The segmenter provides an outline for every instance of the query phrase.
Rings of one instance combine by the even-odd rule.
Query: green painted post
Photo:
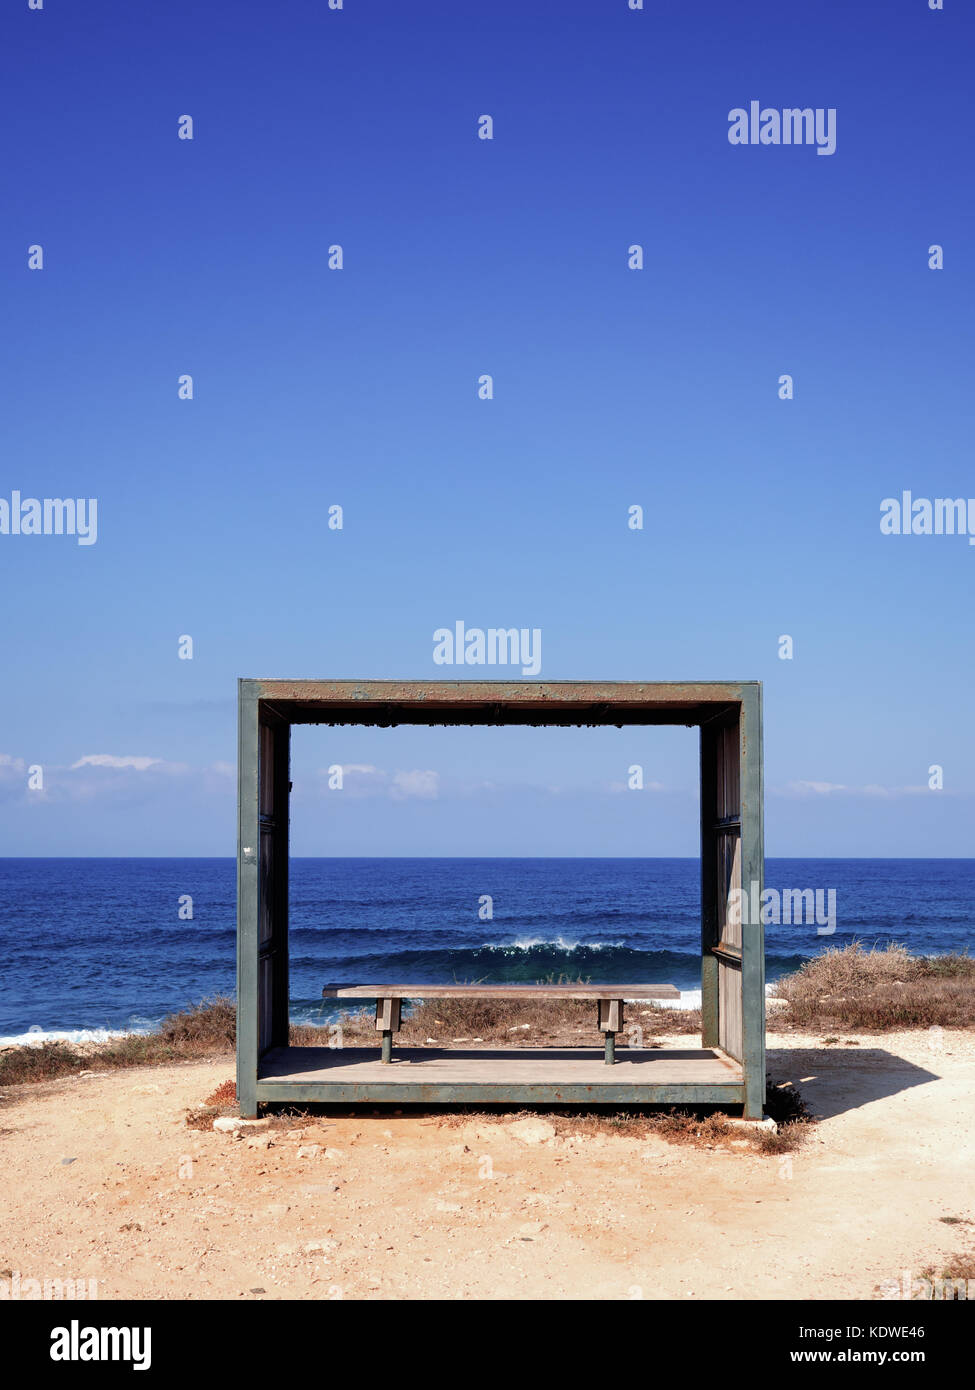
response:
[[[259,733],[258,722],[258,700],[255,681],[240,680],[238,696],[238,834],[237,857],[237,1017],[236,1038],[238,1103],[242,1117],[253,1118],[257,1115],[256,1091],[258,1067],[258,883],[260,835],[258,789]]]
[[[763,811],[764,779],[762,729],[762,686],[757,682],[743,686],[739,739],[741,779],[741,875],[743,894],[748,902],[760,903],[764,885],[764,844]],[[764,1112],[766,1084],[765,1037],[765,985],[764,930],[761,920],[754,922],[750,920],[742,924],[742,1012],[744,1091],[744,1116],[750,1119],[760,1119]]]
[[[390,1063],[392,1056],[392,1031],[388,1029],[382,1031],[381,1054],[381,1059],[383,1063]]]
[[[615,1062],[615,1033],[608,1030],[605,1034],[605,1047],[604,1060],[606,1065],[613,1065]]]

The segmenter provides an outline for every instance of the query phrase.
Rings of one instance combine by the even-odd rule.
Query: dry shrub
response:
[[[221,1083],[207,1098],[205,1104],[217,1107],[235,1105],[237,1100],[236,1083],[232,1080],[228,1080]]]
[[[289,1025],[289,1045],[294,1046],[303,1046],[307,1047],[328,1046],[328,1033],[324,1026],[309,1024],[293,1024]],[[377,1039],[373,1021],[364,1016],[352,1015],[344,1015],[340,1019],[345,1033],[347,1021],[350,1025],[348,1031],[355,1041],[361,1036],[365,1038],[367,1024],[374,1043]]]
[[[185,1124],[187,1128],[203,1131],[211,1131],[213,1126],[213,1120],[222,1114],[226,1113],[224,1109],[220,1107],[205,1105],[186,1112]]]
[[[596,1000],[473,998],[421,999],[404,1006],[401,1027],[395,1038],[396,1046],[423,1046],[432,1038],[438,1046],[450,1048],[456,1039],[522,1048],[544,1046],[602,1046],[604,1036],[598,1029]],[[700,1011],[654,1007],[641,1001],[625,1009],[625,1024],[639,1024],[645,1047],[652,1044],[654,1035],[700,1033]],[[335,1022],[341,1025],[344,1045],[379,1046],[372,1012],[343,1013]],[[313,1025],[291,1025],[290,1038],[291,1045],[320,1046],[325,1044],[324,1029]],[[617,1035],[617,1049],[625,1049],[630,1042],[625,1031]]]
[[[831,949],[804,964],[798,972],[777,982],[777,995],[788,1003],[788,1010],[775,1016],[776,1029],[788,1026],[822,1032],[834,1026],[870,1032],[926,1027],[971,1027],[975,1022],[975,960],[964,954],[928,957],[911,955],[902,945],[892,944],[885,949],[864,950],[860,942],[841,949]]]
[[[777,1083],[769,1081],[766,1092],[765,1113],[780,1126],[791,1123],[808,1124],[812,1122],[812,1117],[805,1102],[790,1082]]]
[[[773,1095],[770,1086],[766,1109],[779,1125],[778,1133],[774,1133],[755,1124],[743,1125],[717,1109],[687,1107],[672,1107],[665,1111],[650,1107],[635,1107],[625,1110],[563,1106],[553,1110],[543,1107],[515,1112],[504,1110],[494,1116],[498,1125],[506,1125],[517,1119],[544,1117],[562,1140],[576,1136],[614,1135],[634,1139],[658,1137],[670,1143],[706,1149],[724,1148],[765,1155],[783,1154],[799,1148],[809,1132],[811,1118],[801,1097],[793,1090],[783,1095]],[[441,1112],[437,1117],[442,1127],[457,1128],[473,1122],[483,1124],[488,1114],[484,1106]]]
[[[792,1122],[780,1126],[774,1131],[757,1127],[752,1139],[754,1146],[760,1153],[771,1156],[792,1152],[799,1148],[806,1136],[804,1126],[798,1122]]]
[[[235,1007],[232,1000],[217,996],[165,1017],[158,1031],[145,1034],[128,1034],[105,1043],[71,1044],[60,1042],[45,1042],[38,1046],[13,1047],[0,1054],[0,1086],[52,1080],[88,1069],[102,1070],[198,1059],[232,1053],[235,1046]]]
[[[311,1126],[320,1126],[324,1123],[322,1117],[322,1106],[316,1112],[306,1106],[294,1104],[290,1105],[280,1104],[272,1110],[265,1107],[265,1116],[270,1122],[270,1128],[277,1130],[302,1130]],[[337,1112],[336,1107],[328,1106],[328,1114],[333,1117]],[[350,1117],[355,1117],[358,1112],[353,1108],[346,1113]]]
[[[651,1131],[671,1143],[692,1145],[698,1147],[716,1147],[737,1138],[748,1137],[729,1123],[728,1117],[723,1112],[712,1112],[702,1118],[693,1111],[673,1109],[667,1113],[656,1118]]]
[[[106,1043],[72,1044],[51,1041],[35,1046],[11,1047],[0,1053],[0,1086],[52,1080],[90,1068],[101,1070],[193,1060],[231,1054],[235,1048],[236,1016],[234,1001],[223,996],[199,1002],[166,1017],[157,1031],[146,1034],[129,1034]],[[479,1000],[462,998],[421,1002],[405,1013],[397,1044],[423,1046],[428,1036],[437,1038],[439,1044],[449,1047],[456,1036],[509,1046],[570,1045],[581,1046],[602,1045],[602,1036],[597,1027],[594,1001]],[[648,1014],[642,1004],[629,1009],[629,1020],[642,1026],[646,1043],[652,1033],[700,1032],[699,1012],[655,1008]],[[372,1013],[343,1014],[340,1020],[346,1042],[379,1047]],[[291,1025],[289,1042],[296,1046],[324,1046],[328,1038],[323,1026]],[[621,1049],[628,1045],[625,1033],[616,1040]]]
[[[569,1035],[573,1041],[595,1043],[600,1039],[595,1002],[566,999],[547,999],[461,998],[420,1000],[403,1021],[403,1040],[422,1043],[429,1036],[448,1043],[455,1037],[477,1038],[487,1041],[518,1045],[536,1045],[542,1038]],[[518,1037],[519,1033],[528,1034],[528,1038]]]
[[[236,1006],[231,998],[219,996],[170,1015],[163,1020],[158,1034],[148,1035],[158,1039],[160,1045],[173,1047],[182,1056],[234,1051],[236,1041]]]
[[[71,1047],[63,1042],[51,1041],[35,1046],[11,1047],[0,1054],[0,1084],[7,1085],[50,1080],[82,1068],[85,1059]]]
[[[935,1266],[930,1266],[925,1272],[925,1277],[947,1279],[963,1279],[975,1282],[975,1253],[963,1253],[947,1257],[938,1271]]]
[[[975,958],[970,957],[966,952],[961,952],[919,958],[923,965],[923,974],[928,978],[950,978],[975,980]]]
[[[235,1080],[228,1079],[218,1085],[206,1099],[202,1105],[186,1112],[185,1124],[189,1128],[206,1131],[212,1129],[214,1118],[237,1113],[237,1094]]]
[[[975,1293],[975,1252],[963,1252],[944,1257],[935,1265],[930,1265],[922,1271],[922,1277],[932,1282],[934,1289],[930,1296],[940,1301],[955,1298],[968,1301]],[[928,1297],[927,1291],[915,1290],[912,1294],[913,1299],[920,1300]]]

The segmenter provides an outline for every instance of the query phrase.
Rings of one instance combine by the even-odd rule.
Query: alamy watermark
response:
[[[837,108],[762,108],[759,101],[752,100],[747,108],[734,108],[728,114],[729,125],[728,138],[730,143],[740,145],[781,145],[816,144],[818,155],[832,155],[836,148]]]
[[[0,535],[75,535],[79,545],[93,545],[97,540],[97,498],[46,498],[22,497],[20,490],[13,490],[9,501],[4,497],[0,497]]]
[[[433,662],[438,665],[520,665],[524,676],[537,676],[541,669],[541,629],[520,628],[467,628],[463,620],[457,620],[452,628],[438,628],[433,635]]]
[[[886,498],[881,501],[880,531],[886,535],[968,535],[970,545],[975,545],[975,498],[914,498],[910,490],[904,490],[899,498]]]
[[[917,1301],[975,1301],[975,1280],[962,1277],[953,1278],[949,1276],[935,1277],[915,1277],[911,1270],[902,1270],[900,1280],[890,1279],[877,1287],[882,1300]]]
[[[19,1270],[5,1271],[6,1277],[0,1278],[0,1301],[30,1301],[39,1300],[56,1301],[97,1300],[97,1279],[46,1278],[40,1279],[22,1275]]]
[[[752,881],[748,889],[733,889],[729,891],[727,903],[728,921],[732,924],[757,925],[816,925],[818,935],[832,935],[836,929],[836,889],[787,889],[780,891],[773,888],[760,889],[757,881]]]
[[[67,1325],[53,1328],[51,1332],[50,1359],[54,1361],[87,1362],[131,1361],[133,1371],[149,1370],[151,1364],[151,1327],[107,1326],[83,1326],[75,1318]]]

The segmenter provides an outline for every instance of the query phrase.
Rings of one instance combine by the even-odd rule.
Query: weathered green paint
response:
[[[743,891],[750,893],[750,884],[757,884],[756,900],[760,903],[764,885],[764,780],[762,750],[762,687],[757,684],[748,688],[743,699],[739,732],[741,791],[741,871]],[[749,921],[742,926],[742,961],[741,976],[742,998],[743,1062],[745,1086],[745,1118],[759,1119],[763,1113],[766,1085],[765,1040],[765,986],[764,929],[759,916],[757,923]]]
[[[256,1116],[256,1088],[259,1058],[258,1035],[258,885],[259,821],[258,780],[259,737],[257,693],[252,682],[242,681],[239,686],[238,717],[238,831],[237,876],[238,915],[237,928],[237,1093],[242,1117]]]
[[[615,1034],[611,1031],[607,1031],[605,1035],[604,1054],[604,1060],[606,1065],[615,1065]]]
[[[741,1084],[655,1085],[630,1083],[593,1086],[584,1085],[506,1084],[383,1083],[371,1082],[366,1085],[316,1082],[293,1082],[277,1083],[270,1080],[257,1082],[256,1093],[259,1102],[378,1103],[479,1104],[485,1103],[552,1104],[742,1105],[745,1089]]]

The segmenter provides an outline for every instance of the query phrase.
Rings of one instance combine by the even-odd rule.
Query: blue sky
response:
[[[433,666],[433,631],[453,623],[542,629],[542,678],[761,679],[766,683],[767,848],[772,855],[970,855],[975,764],[971,718],[973,549],[962,536],[882,536],[879,504],[886,496],[973,497],[971,79],[975,21],[959,0],[792,5],[550,0],[402,4],[365,0],[139,6],[108,0],[29,11],[25,0],[0,18],[0,103],[6,135],[2,228],[4,413],[0,496],[98,498],[98,540],[0,534],[3,658],[0,747],[0,852],[11,854],[221,854],[234,850],[235,681],[239,675],[456,677],[465,671]],[[301,731],[295,742],[296,853],[696,853],[696,743],[692,733],[365,731]],[[728,112],[754,100],[769,108],[836,108],[837,148],[730,145]],[[372,769],[342,801],[322,788],[321,768],[345,760]],[[636,794],[613,790],[637,760],[654,786]],[[944,245],[944,270],[928,269],[928,245]],[[44,270],[26,268],[30,245],[44,246]],[[627,269],[630,245],[644,246],[644,270]],[[630,505],[645,508],[644,530],[627,529]],[[494,400],[477,399],[481,374],[494,377]],[[177,399],[181,374],[193,374],[194,399]],[[476,138],[481,115],[494,117],[494,140]],[[779,635],[794,638],[794,660],[778,659]],[[780,375],[794,377],[794,400],[778,399]],[[177,659],[180,635],[193,636],[193,660]],[[943,766],[944,790],[928,789],[930,765]],[[344,507],[343,530],[326,526],[331,504]],[[176,138],[182,115],[193,116],[193,141]],[[43,767],[44,789],[27,789],[29,767]],[[344,268],[327,268],[332,244],[343,246]]]

